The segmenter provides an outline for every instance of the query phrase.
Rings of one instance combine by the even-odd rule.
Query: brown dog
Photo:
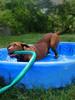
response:
[[[30,46],[26,44],[19,42],[15,42],[11,43],[8,47],[8,52],[10,56],[13,56],[13,52],[19,50],[31,50],[36,52],[37,56],[36,60],[38,60],[44,58],[48,53],[50,47],[54,53],[56,58],[58,57],[58,52],[57,54],[56,48],[59,42],[59,36],[57,36],[61,33],[59,32],[55,32],[57,33],[49,33],[45,35],[44,36],[43,38],[38,41],[38,42],[33,45]],[[31,55],[24,54],[26,55],[15,55],[15,57],[16,57],[22,61],[28,61],[31,57]]]

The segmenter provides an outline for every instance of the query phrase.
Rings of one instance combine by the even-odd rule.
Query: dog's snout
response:
[[[8,50],[12,50],[13,48],[13,46],[8,47]]]
[[[7,48],[8,50],[8,52],[9,54],[13,52],[13,46],[11,46]]]
[[[13,48],[11,48],[9,46],[8,51],[9,51]]]

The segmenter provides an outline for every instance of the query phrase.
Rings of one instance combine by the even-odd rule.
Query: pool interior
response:
[[[59,55],[57,59],[55,58],[54,54],[50,48],[49,51],[49,52],[47,56],[42,59],[37,61],[38,62],[46,62],[50,61],[48,62],[53,61],[60,61],[73,60],[75,59],[75,43],[71,43],[65,42],[67,43],[60,43],[57,48],[58,55]],[[18,62],[16,58],[11,58],[8,54],[7,48],[3,48],[1,49],[0,50],[0,61],[13,62]]]

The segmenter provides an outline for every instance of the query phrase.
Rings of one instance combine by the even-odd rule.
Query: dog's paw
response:
[[[59,58],[58,57],[58,55],[55,55],[55,59]]]

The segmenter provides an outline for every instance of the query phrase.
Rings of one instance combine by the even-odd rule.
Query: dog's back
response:
[[[59,38],[60,32],[56,32],[54,33],[48,33],[44,35],[42,39],[41,39],[35,44],[40,44],[40,45],[45,42],[46,44],[47,42],[47,46],[51,47],[49,46],[54,45],[59,42]]]
[[[49,33],[43,36],[43,38],[41,39],[33,45],[32,46],[26,45],[28,44],[18,43],[20,42],[16,43],[16,45],[13,44],[8,47],[9,54],[12,55],[13,51],[18,50],[31,50],[36,52],[37,56],[37,60],[40,59],[44,58],[48,53],[50,47],[52,49],[55,54],[56,58],[57,56],[56,47],[59,41],[59,35],[58,37],[59,33],[59,32],[55,33]],[[30,59],[31,57],[31,55],[24,55],[20,57],[20,59],[23,58],[21,59],[25,61]],[[9,49],[12,48],[14,49]]]
[[[55,33],[48,33],[44,35],[42,39],[41,39],[37,42],[34,44],[34,46],[36,49],[37,55],[37,59],[41,59],[42,58],[48,54],[49,48],[54,48],[55,49],[59,41],[59,35],[58,37],[59,32]]]

